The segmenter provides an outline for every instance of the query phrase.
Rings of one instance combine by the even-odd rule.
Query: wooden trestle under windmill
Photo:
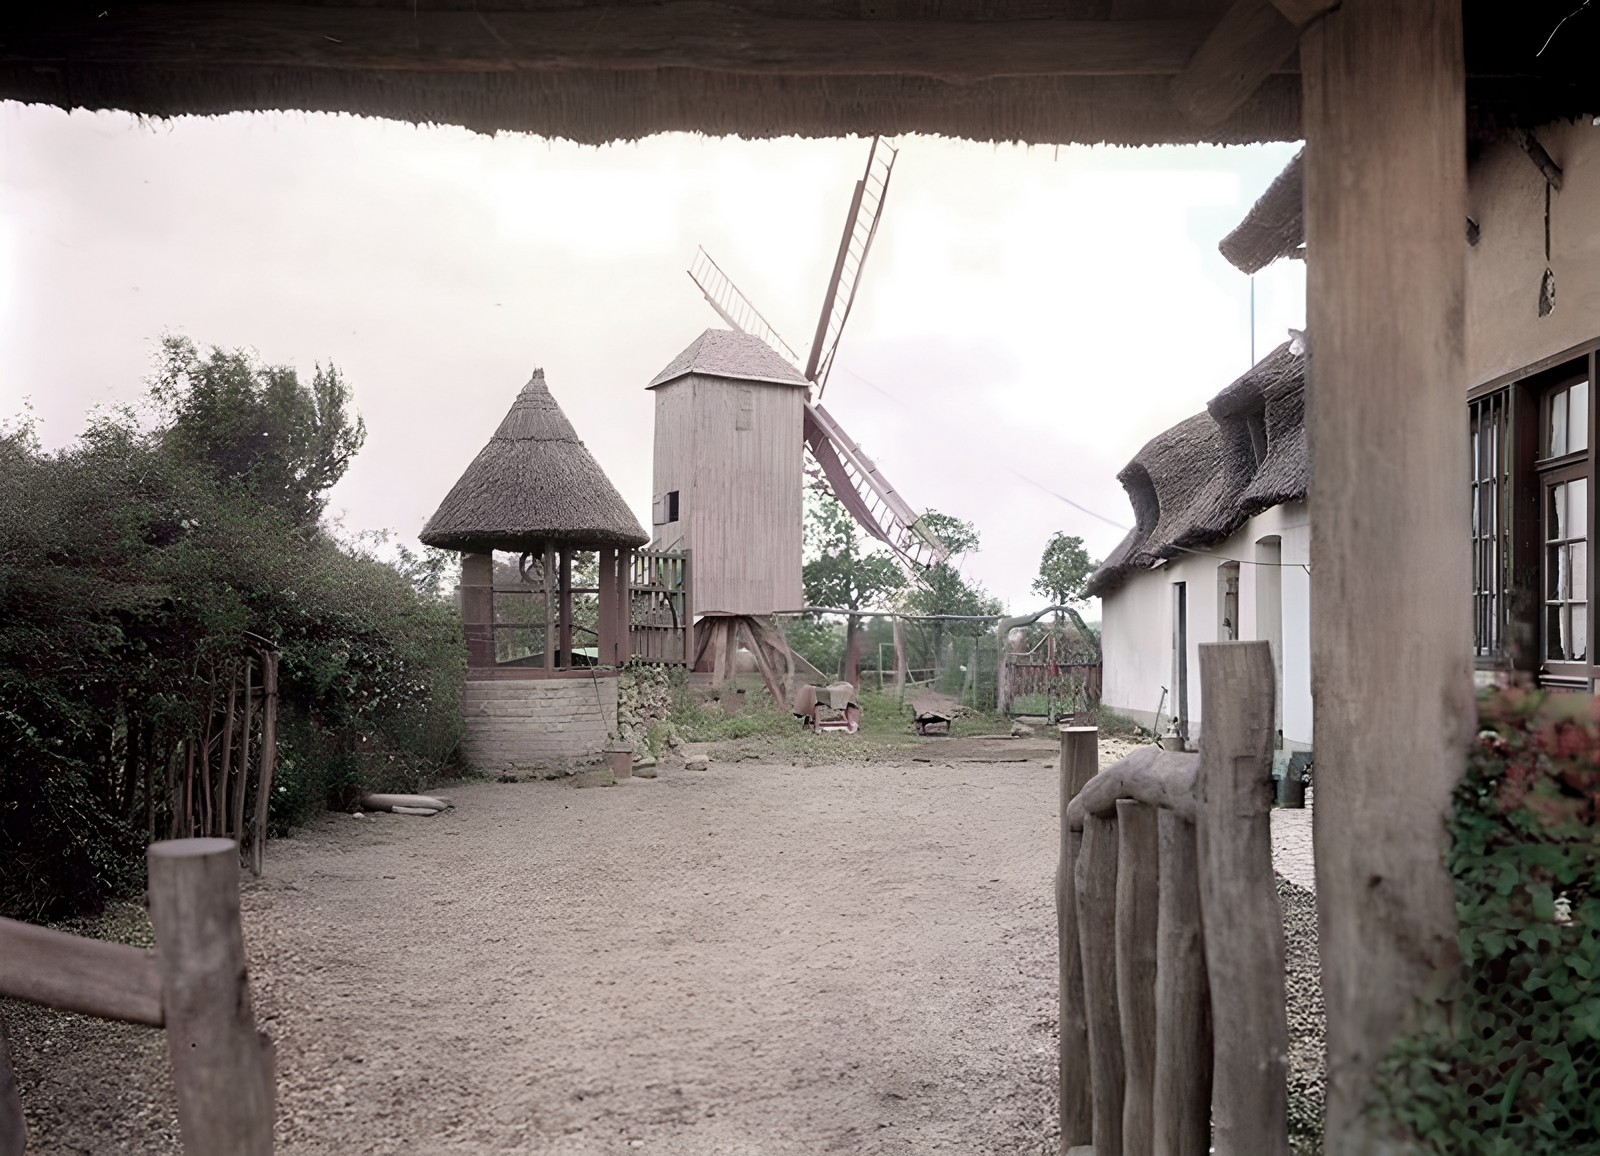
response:
[[[948,552],[821,402],[883,208],[897,150],[875,137],[863,178],[858,181],[809,355],[803,362],[702,248],[688,273],[730,330],[706,330],[649,383],[655,399],[653,549],[690,552],[694,561],[694,604],[700,617],[692,666],[718,684],[732,672],[741,634],[775,698],[782,702],[797,664],[772,616],[803,608],[802,567],[803,490],[807,482],[830,490],[869,535],[883,543],[910,574],[943,560]]]

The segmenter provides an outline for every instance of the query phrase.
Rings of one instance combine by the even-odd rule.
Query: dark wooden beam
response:
[[[1269,0],[1237,0],[1208,36],[1173,85],[1173,99],[1180,109],[1199,124],[1215,124],[1225,119],[1250,97],[1269,75],[1282,69],[1295,53],[1301,31]]]
[[[998,78],[1044,76],[1173,76],[1184,70],[1206,39],[1209,20],[861,20],[793,18],[710,0],[670,0],[659,4],[537,11],[499,12],[260,3],[230,4],[137,3],[113,5],[95,14],[77,7],[53,9],[0,33],[0,61],[179,68],[228,66],[394,72],[473,73],[576,70],[627,71],[669,69],[799,76],[907,76],[966,83]]]

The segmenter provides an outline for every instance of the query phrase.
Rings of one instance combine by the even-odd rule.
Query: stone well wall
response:
[[[618,680],[615,675],[537,680],[468,680],[462,697],[466,731],[464,748],[467,759],[476,768],[489,771],[545,765],[554,767],[598,757],[609,736],[617,730]]]

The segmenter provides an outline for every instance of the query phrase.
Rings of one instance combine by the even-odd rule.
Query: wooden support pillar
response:
[[[564,546],[559,550],[559,578],[558,605],[559,627],[559,668],[571,670],[574,666],[572,650],[573,642],[572,552],[570,547]]]
[[[894,690],[897,697],[903,697],[907,674],[907,660],[904,625],[903,619],[897,616],[893,620],[894,672]],[[1063,800],[1063,810],[1066,805]]]
[[[1116,802],[1118,846],[1116,918],[1116,981],[1125,1075],[1122,1134],[1124,1156],[1151,1156],[1153,1149],[1153,1084],[1157,1030],[1155,997],[1159,900],[1159,840],[1156,808],[1124,798]]]
[[[1060,727],[1060,844],[1056,883],[1059,983],[1059,1099],[1061,1150],[1092,1143],[1091,1077],[1087,1019],[1073,870],[1081,847],[1081,832],[1070,828],[1066,815],[1068,806],[1098,769],[1098,731],[1094,727]]]
[[[1116,978],[1116,906],[1118,838],[1116,820],[1089,815],[1084,818],[1081,847],[1075,866],[1075,897],[1088,1032],[1092,1094],[1092,1143],[1095,1156],[1123,1156],[1122,1133],[1124,1069]]]
[[[1463,336],[1466,190],[1462,8],[1458,0],[1347,0],[1309,29],[1302,43],[1310,367],[1308,426],[1312,467],[1311,638],[1317,768],[1314,826],[1322,976],[1328,1023],[1328,1156],[1391,1150],[1366,1111],[1374,1068],[1396,1037],[1407,1031],[1428,980],[1457,959],[1454,895],[1445,866],[1445,815],[1463,767],[1473,721],[1468,537],[1468,475]]]
[[[155,930],[162,980],[162,1004],[172,1066],[182,1140],[186,1152],[270,1156],[273,1147],[274,1083],[272,1043],[256,1031],[250,1000],[240,919],[237,845],[229,839],[190,839],[152,844],[147,853],[150,914]]]
[[[1272,871],[1270,817],[1273,796],[1274,666],[1268,642],[1207,643],[1199,648],[1204,719],[1200,737],[1198,856],[1202,916],[1211,933],[1205,937],[1206,968],[1210,983],[1215,1041],[1212,1110],[1215,1152],[1220,1156],[1289,1156],[1287,1129],[1287,1031],[1283,926]]]
[[[616,595],[618,551],[613,547],[602,547],[597,550],[597,607],[598,613],[596,666],[614,667],[618,665],[617,614],[618,603]]]
[[[491,554],[463,553],[460,590],[462,619],[468,650],[468,665],[472,668],[492,667],[495,663],[492,593],[493,577],[493,559]]]

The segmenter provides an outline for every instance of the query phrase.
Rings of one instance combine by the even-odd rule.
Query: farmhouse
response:
[[[1466,349],[1469,374],[1460,429],[1463,453],[1471,460],[1471,602],[1474,656],[1480,683],[1518,674],[1551,688],[1592,691],[1600,674],[1590,641],[1595,633],[1590,547],[1595,531],[1592,494],[1597,440],[1592,398],[1600,336],[1600,126],[1584,121],[1551,123],[1480,148],[1469,167],[1466,219]],[[1275,350],[1210,402],[1206,411],[1153,438],[1118,476],[1134,508],[1137,524],[1088,583],[1103,605],[1104,703],[1195,743],[1205,712],[1199,697],[1197,646],[1210,640],[1259,639],[1272,642],[1279,683],[1279,738],[1282,751],[1309,750],[1312,736],[1309,475],[1304,425],[1306,361],[1300,337]],[[1220,248],[1246,274],[1283,258],[1305,256],[1304,159],[1297,156]],[[1439,574],[1440,591],[1461,584]]]

